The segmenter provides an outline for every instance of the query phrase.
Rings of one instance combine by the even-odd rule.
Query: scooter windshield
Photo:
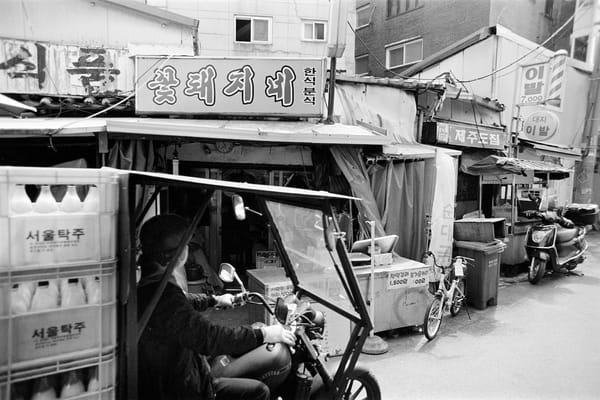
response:
[[[329,252],[326,246],[323,228],[323,210],[302,207],[270,201],[265,201],[279,234],[283,245],[302,288],[329,301],[337,306],[354,315],[358,315],[354,309],[342,279],[347,279],[342,270],[341,275],[335,267],[341,265],[337,251]]]

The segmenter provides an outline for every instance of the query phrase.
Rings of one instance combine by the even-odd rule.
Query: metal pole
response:
[[[331,57],[330,66],[330,71],[328,99],[328,113],[327,118],[325,121],[326,124],[334,124],[333,116],[334,108],[334,94],[335,90],[336,62],[336,57]]]

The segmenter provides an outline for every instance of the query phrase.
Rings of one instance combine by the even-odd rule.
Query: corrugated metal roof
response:
[[[525,171],[534,171],[535,174],[550,174],[552,179],[560,179],[570,176],[571,170],[560,165],[541,161],[517,159],[518,158],[503,157],[491,155],[469,166],[465,171],[474,175],[500,175],[510,173],[515,174],[526,175]]]

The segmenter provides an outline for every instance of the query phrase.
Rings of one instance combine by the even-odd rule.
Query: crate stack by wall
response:
[[[110,399],[115,397],[116,358],[116,249],[118,190],[117,176],[111,170],[8,167],[0,167],[0,315],[0,400]]]

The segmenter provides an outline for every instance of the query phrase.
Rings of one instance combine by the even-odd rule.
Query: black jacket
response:
[[[214,324],[207,320],[200,311],[214,305],[214,298],[197,294],[191,302],[179,287],[169,281],[141,337],[138,349],[138,384],[139,398],[148,400],[153,399],[177,400],[192,399],[196,400],[213,399],[212,378],[206,356],[213,356],[223,354],[243,354],[263,343],[262,331],[247,327],[229,328]],[[138,316],[141,316],[159,285],[158,281],[138,287]]]

